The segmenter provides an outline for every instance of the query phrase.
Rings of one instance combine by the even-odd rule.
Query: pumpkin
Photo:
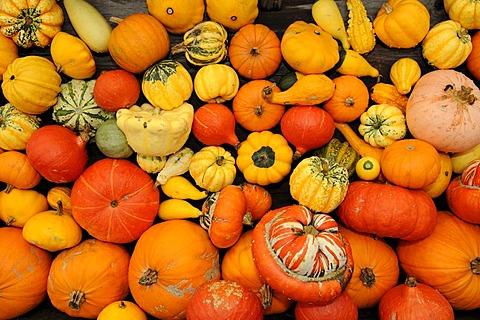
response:
[[[188,169],[190,175],[194,180],[197,186],[211,192],[217,192],[221,190],[225,187],[232,184],[236,176],[235,158],[233,157],[231,153],[220,146],[206,146],[197,151],[192,157]]]
[[[345,167],[348,171],[349,177],[352,177],[355,172],[356,163],[360,158],[360,156],[350,144],[346,141],[340,141],[338,137],[333,137],[329,142],[320,148],[316,150],[314,150],[313,155],[321,158],[325,158],[330,164],[337,163]]]
[[[320,303],[326,303],[338,297],[344,290],[350,279],[353,271],[353,261],[351,249],[347,239],[338,230],[338,226],[333,218],[325,214],[314,214],[307,207],[298,205],[289,205],[271,211],[263,216],[253,231],[252,251],[254,260],[261,277],[273,290],[277,290],[289,298],[297,302]],[[295,255],[291,255],[292,250],[298,253]]]
[[[438,151],[458,153],[472,148],[480,143],[480,100],[480,91],[474,82],[463,73],[453,70],[436,70],[424,74],[419,80],[413,89],[409,97],[406,112],[406,119],[409,131],[413,137],[426,141],[433,145]]]
[[[480,28],[479,13],[478,8],[475,3],[466,2],[457,0],[443,0],[444,9],[451,20],[457,21],[465,28],[469,30],[478,29]]]
[[[101,310],[96,320],[120,320],[124,319],[135,320],[147,320],[146,314],[138,305],[133,302],[129,301],[122,300],[120,301],[116,301],[111,303]]]
[[[141,84],[142,91],[147,100],[154,106],[166,110],[171,110],[180,106],[187,100],[189,99],[193,91],[193,83],[192,78],[187,70],[180,62],[173,60],[167,60],[165,59],[151,66],[144,72]]]
[[[64,183],[71,182],[78,178],[87,166],[88,157],[86,147],[86,141],[80,136],[75,134],[72,130],[57,124],[50,124],[42,127],[33,132],[26,145],[26,153],[32,165],[43,177],[49,181],[57,183]],[[48,146],[46,150],[44,146]]]
[[[374,104],[369,106],[367,110],[361,114],[358,130],[360,134],[364,139],[367,142],[374,147],[386,147],[399,140],[403,139],[407,133],[407,126],[405,120],[405,116],[399,108],[386,104]]]
[[[281,134],[277,134],[270,131],[262,131],[260,132],[253,132],[249,134],[245,140],[241,142],[240,146],[237,150],[236,164],[238,168],[242,173],[247,182],[257,184],[264,186],[282,181],[290,172],[293,159],[293,151],[286,140]]]
[[[416,46],[421,42],[428,32],[430,28],[430,14],[427,8],[421,1],[415,0],[389,0],[384,2],[378,11],[373,21],[373,26],[376,34],[381,41],[390,48],[412,48]]]
[[[304,74],[321,74],[331,69],[336,65],[340,58],[339,51],[339,46],[337,42],[331,35],[315,24],[299,20],[296,20],[287,27],[281,39],[281,52],[284,59],[291,68]]]
[[[97,128],[105,121],[115,117],[115,112],[106,111],[98,106],[93,94],[96,80],[85,80],[73,79],[65,83],[61,84],[61,91],[55,104],[52,109],[52,117],[55,122],[71,130],[77,134],[82,136],[86,141],[95,136]]]
[[[355,305],[360,309],[372,308],[378,305],[383,295],[390,289],[396,286],[398,282],[400,271],[396,254],[394,248],[382,238],[371,234],[358,232],[339,224],[339,230],[349,241],[351,246],[354,263],[354,270],[350,281],[345,290]]]
[[[400,319],[404,318],[408,320],[409,316],[402,317],[401,315],[410,315],[414,314],[417,319],[434,319],[451,320],[455,319],[452,307],[442,294],[428,285],[422,283],[418,283],[414,277],[407,277],[404,284],[401,284],[387,291],[381,300],[378,307],[379,319],[384,320],[395,318]]]
[[[430,184],[422,188],[424,190],[428,193],[431,198],[436,198],[442,195],[447,189],[452,177],[453,171],[453,163],[450,154],[443,152],[439,152],[440,158],[440,172],[435,180]]]
[[[280,47],[280,40],[274,31],[267,26],[262,24],[247,24],[238,30],[230,40],[229,44],[228,53],[229,60],[233,68],[242,76],[248,79],[264,79],[274,74],[279,67],[282,61],[282,55]]]
[[[104,110],[114,112],[122,108],[128,108],[134,105],[140,97],[141,89],[140,83],[134,74],[122,69],[115,69],[113,70],[107,70],[102,72],[96,79],[93,92],[94,98],[98,106]]]
[[[472,46],[472,51],[467,58],[465,62],[465,65],[468,71],[474,78],[474,79],[478,80],[480,79],[480,75],[479,68],[477,67],[479,63],[480,53],[480,33],[478,32],[473,33],[473,34],[471,38]]]
[[[295,147],[295,152],[293,156],[293,160],[296,160],[303,156],[306,152],[316,149],[324,145],[333,137],[335,129],[333,118],[324,110],[316,106],[295,106],[288,109],[282,117],[280,123],[281,133],[287,140],[291,144]]]
[[[42,175],[36,170],[28,156],[24,153],[14,150],[0,152],[0,181],[19,189],[30,189],[38,185],[42,179]]]
[[[43,48],[49,45],[56,34],[61,31],[64,20],[64,15],[63,10],[57,2],[53,0],[42,0],[32,3],[25,0],[5,0],[0,6],[0,30],[4,36],[12,38],[17,45],[24,48],[28,48],[35,46]]]
[[[57,185],[50,188],[47,192],[47,201],[50,207],[56,210],[62,210],[63,213],[71,214],[71,188],[66,186],[61,186]]]
[[[408,101],[408,97],[406,95],[399,93],[397,89],[394,84],[386,83],[379,82],[371,87],[370,94],[370,99],[378,104],[387,104],[398,107],[405,114]]]
[[[326,159],[315,156],[311,156],[300,161],[293,170],[289,178],[290,194],[299,204],[307,207],[311,210],[315,212],[329,213],[336,209],[343,200],[347,191],[349,183],[349,177],[348,170],[343,166],[335,162],[329,163]]]
[[[448,185],[446,192],[446,197],[449,208],[454,214],[463,220],[475,224],[480,224],[480,216],[478,206],[479,205],[478,200],[479,182],[478,175],[480,172],[477,171],[480,163],[480,160],[473,160],[464,170],[460,176],[454,178]]]
[[[465,222],[448,211],[439,211],[436,225],[432,234],[424,239],[417,241],[401,241],[395,246],[400,265],[406,275],[414,277],[420,282],[430,286],[437,290],[447,299],[455,310],[469,310],[479,308],[478,289],[480,285],[480,280],[478,276],[480,268],[480,226]]]
[[[118,126],[115,118],[113,118],[105,121],[99,125],[96,131],[95,136],[95,143],[98,148],[102,154],[108,157],[113,158],[128,158],[134,153],[133,149],[129,146],[125,135]]]
[[[300,302],[295,305],[295,320],[326,319],[335,319],[339,320],[348,319],[354,320],[358,319],[358,309],[346,291],[344,291],[334,300],[326,304],[313,304]]]
[[[228,33],[222,25],[214,21],[201,21],[183,34],[183,41],[172,47],[171,52],[173,55],[179,53],[184,52],[187,61],[196,66],[201,66],[218,63],[224,60],[227,55],[227,42]]]
[[[21,229],[13,227],[2,227],[0,230],[0,254],[2,257],[2,262],[0,265],[0,273],[2,276],[0,282],[0,289],[2,293],[0,296],[0,318],[5,319],[14,319],[32,310],[36,307],[45,299],[47,292],[47,279],[52,259],[51,255],[45,251],[29,243],[23,239]]]
[[[205,6],[205,2],[201,0],[190,1],[184,2],[172,0],[170,1],[163,1],[147,0],[146,2],[148,13],[159,20],[168,32],[175,34],[182,34],[186,32],[204,19]]]
[[[34,115],[27,114],[19,110],[9,103],[6,104],[0,107],[0,148],[7,150],[25,150],[27,140],[30,138],[31,134],[41,126],[42,122],[40,118]]]
[[[57,71],[75,79],[85,79],[90,78],[96,73],[96,63],[92,53],[86,43],[78,37],[72,35],[66,32],[61,31],[56,34],[51,43],[50,52],[53,62],[57,67]]]
[[[241,0],[243,1],[230,0],[219,2],[215,0],[206,0],[206,13],[209,19],[217,22],[234,32],[239,30],[242,26],[253,23],[259,14],[258,0]]]
[[[127,138],[128,144],[136,153],[147,156],[167,156],[181,149],[187,141],[190,134],[194,116],[194,109],[192,105],[185,102],[180,106],[171,110],[165,110],[153,106],[145,102],[141,106],[135,105],[129,108],[122,108],[116,112],[117,125]]]
[[[370,181],[355,181],[350,183],[344,200],[338,207],[336,212],[341,223],[347,227],[358,232],[369,233],[374,234],[380,237],[389,237],[414,241],[425,238],[431,234],[435,227],[435,222],[437,218],[437,210],[431,197],[424,191],[420,189],[409,189],[404,187]]]
[[[335,89],[332,97],[323,103],[323,109],[328,112],[335,122],[350,122],[358,119],[363,112],[368,108],[369,102],[369,92],[365,83],[357,77],[352,75],[342,75],[332,79],[335,86]]]
[[[220,279],[219,260],[219,251],[211,242],[206,231],[197,224],[191,221],[179,219],[157,223],[144,232],[136,244],[131,257],[128,275],[131,293],[136,303],[151,316],[162,319],[185,318],[186,310],[192,296],[199,286],[206,282]]]
[[[408,57],[404,57],[399,59],[394,62],[390,69],[390,78],[392,82],[395,86],[400,94],[406,94],[410,93],[412,86],[417,82],[421,75],[421,70],[419,65],[417,61],[413,59]]]
[[[281,104],[271,103],[265,100],[262,95],[262,89],[273,84],[270,80],[256,79],[258,80],[251,80],[241,85],[237,93],[232,101],[232,109],[237,123],[245,129],[251,131],[260,131],[269,130],[278,125],[285,111],[285,106]],[[277,85],[271,89],[278,92],[281,91]]]
[[[22,229],[22,234],[25,240],[30,243],[45,250],[52,252],[55,252],[76,246],[82,239],[82,234],[83,230],[69,213],[64,213],[61,205],[55,210],[48,210],[40,212],[36,214],[27,220]]]
[[[257,297],[249,288],[244,285],[234,281],[226,280],[215,280],[204,284],[198,288],[192,296],[186,311],[186,318],[193,320],[202,320],[213,319],[225,320],[229,319],[248,320],[259,320],[263,319],[263,310],[260,301]]]
[[[253,184],[246,182],[242,182],[239,186],[244,193],[247,207],[247,211],[246,216],[251,216],[251,220],[258,220],[271,209],[273,203],[273,199],[271,193],[265,188],[259,185]]]
[[[158,211],[160,197],[158,189],[153,188],[153,181],[149,175],[134,164],[124,159],[116,159],[106,158],[96,162],[87,168],[78,178],[73,185],[71,194],[72,214],[76,221],[91,235],[99,240],[117,243],[127,243],[138,239],[142,233],[152,225]]]
[[[49,299],[54,307],[72,317],[89,318],[96,318],[104,307],[115,301],[124,299],[129,292],[128,281],[128,271],[130,256],[127,250],[122,246],[93,239],[88,239],[71,248],[63,250],[53,259],[48,277],[47,291]]]
[[[431,27],[421,44],[422,48],[422,54],[429,64],[434,67],[440,69],[453,69],[463,64],[472,50],[471,36],[468,34],[468,30],[461,26],[459,22],[451,20],[444,20]]]
[[[11,187],[7,187],[6,189],[0,192],[0,219],[8,226],[10,226],[22,228],[29,219],[38,213],[48,210],[48,205],[47,198],[41,193],[32,189],[20,189]]]
[[[234,114],[226,105],[219,103],[208,103],[201,106],[195,110],[192,126],[192,132],[195,138],[199,140],[203,145],[210,146],[218,146],[224,144],[228,144],[237,148],[240,143],[235,131],[236,127],[236,120]]]
[[[211,65],[202,66],[195,75],[194,80],[194,91],[200,100],[209,103],[222,103],[230,100],[234,98],[238,91],[240,84],[238,76],[235,70],[231,66],[224,64],[209,64]]]
[[[373,50],[376,44],[376,39],[375,32],[372,21],[369,18],[364,4],[362,0],[347,0],[346,3],[348,13],[347,28],[348,41],[349,41],[352,50],[360,54],[366,54]]]
[[[61,77],[56,70],[56,66],[47,58],[34,55],[28,55],[14,60],[7,68],[3,75],[3,81],[1,85],[3,94],[8,101],[18,109],[23,112],[29,114],[39,114],[46,111],[57,102],[57,97],[61,90],[60,85],[62,81]],[[32,82],[31,79],[37,80]]]
[[[221,266],[222,274],[222,279],[226,280],[235,281],[248,287],[259,297],[266,315],[271,314],[278,314],[287,311],[293,304],[293,302],[277,291],[273,290],[267,285],[264,282],[260,276],[253,259],[252,248],[251,250],[253,230],[249,229],[243,233],[235,244],[228,249],[223,257]]]
[[[108,52],[115,62],[123,69],[132,73],[141,73],[156,62],[166,58],[170,51],[170,41],[168,33],[162,23],[153,16],[148,14],[139,12],[128,15],[125,19],[113,19],[119,23],[112,31],[108,40]]]
[[[7,66],[11,63],[17,58],[18,58],[18,46],[16,45],[14,41],[7,37],[5,37],[0,31],[0,77],[2,77],[4,72],[6,71]]]

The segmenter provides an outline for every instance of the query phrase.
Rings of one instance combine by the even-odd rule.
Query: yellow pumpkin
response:
[[[445,20],[438,23],[431,28],[422,42],[422,54],[429,64],[439,69],[453,69],[463,64],[471,52],[473,48],[471,37],[466,29],[458,22],[451,20]]]
[[[48,210],[48,203],[44,194],[32,189],[19,189],[10,187],[0,192],[0,219],[10,226],[22,228],[31,217],[38,213]]]
[[[56,66],[51,61],[44,57],[33,55],[16,58],[7,68],[3,76],[2,91],[6,99],[19,110],[28,114],[39,114],[46,111],[57,102],[57,97],[61,90],[61,86],[62,78],[56,70]]]
[[[192,28],[203,20],[205,9],[205,4],[204,0],[165,0],[161,1],[155,0],[146,0],[147,8],[148,12],[162,23],[168,32],[175,34],[182,34]]]
[[[144,311],[136,304],[129,301],[125,301],[116,301],[111,303],[104,308],[102,310],[98,315],[97,320],[147,320],[147,317]]]
[[[233,99],[238,92],[240,83],[238,75],[234,69],[228,65],[222,64],[212,64],[201,67],[194,77],[194,90],[199,99],[208,103],[221,103]]]
[[[62,9],[56,0],[39,0],[35,1],[25,0],[2,0],[0,3],[0,31],[6,36],[12,38],[17,45],[24,48],[28,48],[33,46],[44,47],[50,44],[55,35],[61,31],[64,20],[64,14]]]
[[[3,106],[0,106],[0,148],[7,150],[26,150],[26,144],[33,132],[41,127],[41,119],[34,115],[27,114],[17,109],[12,104],[8,103]]]
[[[243,174],[247,182],[264,186],[282,181],[290,172],[293,159],[293,151],[288,142],[281,134],[277,134],[270,131],[263,131],[259,132],[253,132],[248,135],[246,140],[242,141],[237,151],[237,167]]]
[[[57,67],[57,71],[75,79],[86,79],[92,77],[96,71],[96,64],[92,53],[84,41],[77,37],[65,32],[60,32],[55,35],[52,41],[50,48],[51,57],[54,63]]]
[[[230,152],[219,146],[206,146],[194,154],[191,159],[188,170],[196,185],[211,192],[217,192],[227,186],[232,184],[235,178],[236,174],[235,160]]]
[[[418,0],[389,0],[382,4],[373,22],[373,26],[376,34],[381,41],[386,45],[392,48],[412,48],[421,42],[428,32],[430,28],[430,13],[424,4]]]
[[[444,0],[443,2],[445,10],[451,20],[457,21],[465,28],[469,30],[480,29],[480,7],[475,1],[455,0]]]
[[[219,23],[231,31],[237,31],[243,26],[254,22],[259,13],[258,0],[225,0],[221,1],[215,0],[206,0],[206,13],[210,19]]]
[[[321,74],[331,69],[336,65],[340,58],[338,42],[328,33],[315,24],[297,20],[290,24],[285,31],[281,40],[281,50],[284,60],[295,70],[304,74]]]
[[[0,79],[7,67],[7,66],[17,58],[18,58],[18,47],[10,38],[6,37],[1,33],[0,34]]]

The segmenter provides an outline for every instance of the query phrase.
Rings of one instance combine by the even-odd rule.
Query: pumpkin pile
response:
[[[34,6],[23,0],[7,0],[0,2],[0,77],[4,103],[0,108],[0,257],[0,319],[12,319],[31,312],[47,299],[55,309],[73,318],[126,319],[259,319],[290,312],[298,319],[357,319],[361,309],[375,308],[381,319],[454,319],[454,310],[480,310],[480,215],[479,211],[480,161],[480,99],[478,58],[480,54],[480,15],[474,3],[444,0],[446,19],[431,26],[429,9],[420,0],[388,0],[374,13],[360,0],[346,0],[342,5],[332,0],[316,0],[309,9],[309,21],[293,20],[280,32],[255,21],[263,11],[282,9],[279,2],[194,0],[186,6],[179,1],[145,1],[146,12],[136,12],[120,17],[107,17],[86,0],[39,0]],[[385,78],[368,58],[377,45],[399,52],[420,48],[423,60],[405,56],[395,60]],[[107,56],[114,68],[100,71],[99,58]]]

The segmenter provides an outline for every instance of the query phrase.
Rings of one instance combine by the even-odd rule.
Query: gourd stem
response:
[[[80,291],[72,291],[70,295],[69,304],[68,302],[69,307],[76,311],[80,310],[81,304],[86,300],[85,295],[85,293]]]
[[[61,216],[63,215],[63,202],[60,200],[58,200],[57,203],[57,208],[55,212],[56,215]]]
[[[382,6],[385,11],[386,14],[390,14],[393,10],[393,7],[387,3],[384,3]]]
[[[369,288],[373,286],[374,285],[376,281],[374,271],[373,273],[373,268],[369,267],[365,268],[363,268],[361,269],[359,278],[365,286]]]
[[[449,94],[457,101],[462,105],[469,104],[469,105],[473,105],[477,99],[477,98],[473,93],[472,95],[473,88],[462,85],[459,90],[455,90],[455,88],[450,84],[445,87],[444,91]]]
[[[345,106],[350,107],[354,106],[355,102],[355,100],[351,97],[347,97],[345,100]]]
[[[473,274],[480,275],[480,257],[477,257],[477,258],[471,261],[470,264],[471,269]]]
[[[158,271],[154,270],[153,270],[149,268],[144,272],[138,282],[141,285],[147,286],[152,285],[156,283],[158,279]]]
[[[120,309],[125,309],[126,307],[126,305],[124,301],[120,301],[119,306]]]
[[[407,286],[411,288],[416,287],[417,283],[416,278],[414,277],[407,277],[405,283]]]
[[[273,291],[271,287],[268,284],[264,283],[258,291],[259,295],[260,294],[262,306],[264,309],[268,309],[271,307],[273,299]]]
[[[319,233],[319,232],[315,227],[311,225],[306,225],[308,226],[305,226],[303,230],[303,234],[309,234],[314,236],[315,238]]]
[[[217,156],[216,163],[219,166],[223,166],[225,164],[225,160],[224,156],[219,156],[218,158]]]
[[[109,21],[117,24],[119,24],[125,19],[123,19],[119,17],[111,17],[110,16]]]
[[[244,215],[243,220],[243,225],[253,226],[253,217],[251,212],[248,212]]]
[[[6,224],[7,226],[11,226],[16,220],[14,217],[10,216],[8,216],[7,219]]]
[[[187,51],[187,49],[186,45],[182,42],[181,42],[176,45],[172,47],[171,52],[172,55],[179,53],[181,53]]]
[[[8,194],[9,193],[14,189],[14,186],[10,184],[7,184],[4,190],[3,191],[3,192]]]

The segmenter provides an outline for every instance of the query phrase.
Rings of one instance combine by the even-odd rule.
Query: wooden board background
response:
[[[267,12],[262,11],[255,22],[267,25],[281,37],[285,29],[296,20],[303,20],[309,22],[314,22],[311,13],[312,1],[302,0],[284,0],[280,10]],[[385,46],[377,39],[376,47],[372,52],[365,56],[370,63],[380,71],[382,81],[389,82],[389,74],[390,66],[398,59],[402,57],[411,57],[419,63],[423,73],[432,70],[422,58],[420,46],[410,49],[391,49]],[[145,1],[137,0],[89,0],[107,18],[114,16],[122,18],[137,12],[147,12]],[[46,320],[51,319],[61,320],[72,319],[54,308],[47,298],[39,307],[18,319]],[[288,182],[284,181],[268,187],[274,198],[273,208],[276,208],[293,203],[288,190]],[[442,20],[448,19],[441,0],[421,0],[429,10],[431,17],[431,26]],[[118,68],[114,62],[108,54],[95,54],[97,69],[95,77],[103,70]],[[373,19],[384,1],[381,0],[364,0],[369,17]],[[471,311],[456,311],[456,319],[480,319],[480,309]],[[29,55],[39,55],[49,57],[49,48],[41,49],[34,48],[26,50],[20,50],[20,56]],[[103,157],[94,144],[89,144],[88,151],[90,164]],[[378,319],[376,308],[360,311],[359,319]],[[277,81],[284,75],[291,70],[287,65],[282,64],[278,71],[268,80]],[[198,69],[187,63],[182,54],[169,57],[179,60],[187,67],[193,76]],[[294,319],[293,310],[284,314],[268,316],[264,319]],[[198,141],[191,137],[186,144],[195,150],[199,150],[202,146]],[[336,0],[346,22],[347,12],[346,5],[344,0]],[[45,180],[37,188],[40,192],[45,192],[54,185]],[[237,125],[237,134],[240,140],[244,140],[248,133]],[[75,34],[66,16],[63,31]],[[51,113],[47,112],[41,116],[45,124],[52,123]],[[366,77],[362,78],[369,88],[378,80]],[[202,104],[194,94],[189,102],[198,107]],[[181,37],[171,35],[171,46],[181,42]],[[444,198],[437,199],[438,208],[445,208]],[[2,94],[0,98],[0,103],[7,103]],[[128,250],[133,250],[134,243],[127,245]],[[239,173],[236,182],[241,182],[242,178]],[[465,67],[461,66],[458,70],[466,72]],[[138,103],[145,102],[143,96]],[[279,132],[279,128],[274,128],[273,132]],[[245,83],[245,79],[241,79],[241,83]],[[133,155],[130,160],[135,161]],[[234,34],[230,33],[229,39]],[[328,74],[333,77],[337,75]],[[69,80],[64,76],[65,81]],[[230,151],[234,152],[232,147]]]

